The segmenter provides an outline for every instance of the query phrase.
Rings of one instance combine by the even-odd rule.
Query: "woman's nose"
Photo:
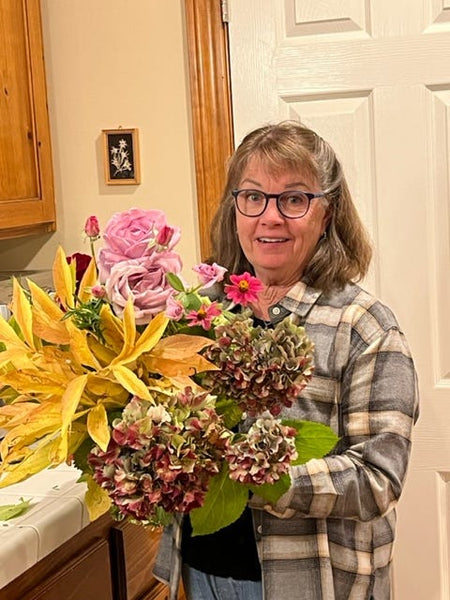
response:
[[[276,198],[270,198],[264,212],[261,216],[261,219],[272,222],[283,222],[284,218],[278,209],[277,201]]]

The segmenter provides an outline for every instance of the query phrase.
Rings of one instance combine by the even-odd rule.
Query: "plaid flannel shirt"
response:
[[[395,506],[401,493],[410,453],[412,427],[418,416],[417,380],[413,363],[406,341],[391,311],[379,301],[355,284],[349,284],[344,289],[327,294],[298,282],[270,313],[274,323],[288,316],[304,327],[315,346],[315,374],[293,407],[284,411],[283,416],[321,422],[330,426],[341,438],[332,455],[290,469],[293,485],[274,508],[267,507],[262,499],[252,497],[255,531],[263,574],[264,600],[388,600],[390,596],[390,565],[395,534]],[[160,569],[163,563],[177,565],[178,550],[169,562],[170,549],[167,543],[171,534],[167,531],[154,575],[168,579],[168,570]]]

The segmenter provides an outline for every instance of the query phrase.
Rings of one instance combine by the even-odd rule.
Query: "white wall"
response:
[[[81,233],[86,217],[95,213],[103,226],[113,213],[135,206],[148,209],[155,208],[164,210],[170,223],[182,227],[182,239],[178,247],[187,269],[199,259],[192,142],[182,0],[41,0],[48,97],[51,128],[58,224],[55,234],[0,241],[0,270],[50,267],[58,243],[63,246],[67,254],[77,251],[89,253],[88,244],[83,242]],[[109,186],[104,183],[101,129],[138,127],[141,153],[141,184],[136,186]]]

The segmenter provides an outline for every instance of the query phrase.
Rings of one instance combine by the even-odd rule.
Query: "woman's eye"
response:
[[[264,197],[260,194],[256,193],[249,193],[248,195],[247,193],[246,199],[251,202],[261,202],[263,198]]]
[[[284,199],[286,203],[292,206],[296,206],[303,205],[307,200],[306,196],[302,194],[293,194],[286,196]]]

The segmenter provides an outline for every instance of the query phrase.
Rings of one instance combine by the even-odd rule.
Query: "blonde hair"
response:
[[[243,140],[230,159],[224,192],[217,212],[212,222],[211,237],[213,252],[211,259],[227,268],[229,273],[254,272],[240,246],[236,230],[235,206],[231,191],[237,188],[250,158],[257,156],[273,175],[288,170],[305,170],[316,179],[325,196],[323,201],[328,208],[330,216],[326,236],[318,242],[316,250],[301,277],[310,285],[326,291],[336,287],[340,288],[351,281],[357,281],[364,277],[369,267],[372,251],[368,236],[355,207],[340,163],[330,145],[313,131],[296,121],[284,121],[277,124],[266,125],[251,132]]]

